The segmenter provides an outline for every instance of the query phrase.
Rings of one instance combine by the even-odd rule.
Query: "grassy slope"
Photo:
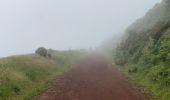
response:
[[[33,55],[15,56],[11,57],[3,58],[0,59],[0,100],[32,100],[34,96],[35,96],[40,92],[47,87],[49,81],[57,77],[55,76],[60,75],[64,72],[70,69],[70,64],[74,63],[72,62],[74,61],[69,61],[69,59],[63,58],[59,60],[57,59],[55,59],[56,57],[59,58],[63,57],[61,53],[59,52],[58,51],[58,55],[53,55],[54,58],[53,58],[49,59],[50,58],[44,58],[37,55]],[[76,56],[74,54],[70,53],[71,56],[72,54],[72,58],[76,58]],[[62,52],[63,54],[65,53],[63,52]]]
[[[154,100],[158,98],[158,100],[170,100],[170,20],[170,12],[170,4],[169,0],[163,0],[162,3],[158,4],[152,9],[142,18],[137,21],[127,29],[126,33],[127,31],[126,37],[118,47],[116,52],[114,55],[114,60],[116,64],[120,66],[121,70],[132,80],[139,85],[145,88],[142,92],[147,92],[147,90],[153,93],[153,98],[150,98]]]
[[[52,55],[53,58],[61,62],[65,61],[66,59],[67,63],[72,64],[74,64],[76,62],[88,52],[84,50],[74,50],[62,51],[58,51],[50,49],[50,50],[47,51]]]

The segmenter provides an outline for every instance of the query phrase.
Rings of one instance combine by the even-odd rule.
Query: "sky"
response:
[[[85,48],[87,49],[91,47],[97,47],[100,43],[108,38],[115,36],[121,33],[132,23],[137,19],[141,17],[151,8],[157,3],[161,0],[0,0],[0,57],[12,55],[21,54],[33,53],[37,48],[42,46],[48,48],[56,49],[56,50],[79,49]]]

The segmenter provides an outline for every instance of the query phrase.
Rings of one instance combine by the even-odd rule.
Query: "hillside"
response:
[[[73,50],[59,51],[51,49],[48,50],[48,51],[52,56],[52,58],[62,62],[65,61],[67,61],[67,63],[71,64],[76,62],[87,53],[87,51],[82,49],[83,50]]]
[[[70,61],[65,55],[66,53],[67,52],[67,55],[72,55],[72,58],[75,59],[81,55],[79,52],[76,56],[75,53],[65,51],[65,52],[58,52],[54,50],[53,50],[52,57],[53,58],[45,58],[34,54],[30,55],[13,56],[5,58],[1,58],[0,61],[0,100],[32,100],[33,98],[47,87],[49,82],[57,76],[60,75],[71,68],[71,64],[74,64],[75,61]],[[57,52],[57,53],[55,56],[53,53],[54,53]],[[57,58],[59,59],[54,59]]]
[[[157,4],[151,9],[150,9],[146,15],[135,22],[130,26],[128,27],[126,31],[126,35],[122,42],[119,44],[116,50],[116,53],[114,53],[114,58],[115,64],[119,65],[125,74],[127,75],[133,80],[142,86],[143,86],[151,92],[152,92],[154,96],[152,97],[156,97],[160,99],[157,100],[170,100],[170,0],[163,0],[161,3]]]

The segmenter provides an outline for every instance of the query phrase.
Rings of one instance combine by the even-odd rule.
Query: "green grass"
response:
[[[151,71],[153,70],[149,70],[150,72],[143,72],[139,71],[135,72],[128,72],[130,71],[128,70],[133,68],[133,66],[137,66],[132,64],[128,64],[124,67],[119,67],[123,74],[134,84],[139,88],[139,90],[147,96],[149,100],[170,100],[170,88],[169,86],[165,86],[165,85],[157,81],[151,81],[150,76]]]
[[[61,62],[66,61],[68,62],[66,63],[73,64],[78,61],[80,60],[78,59],[81,59],[85,54],[86,56],[87,52],[86,50],[74,50],[62,51],[58,51],[50,49],[48,51],[52,56],[52,58],[56,59],[56,60]]]
[[[0,100],[31,100],[42,91],[47,88],[49,82],[53,79],[62,74],[66,71],[70,69],[69,63],[67,63],[67,61],[60,62],[62,61],[58,61],[55,59],[44,58],[36,55],[27,55],[23,56],[15,56],[11,57],[3,58],[0,59]]]

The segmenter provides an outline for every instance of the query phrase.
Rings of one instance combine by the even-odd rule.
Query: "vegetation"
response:
[[[142,86],[143,86],[155,95],[152,97],[156,97],[160,100],[170,100],[170,1],[168,0],[163,0],[160,4],[156,4],[154,8],[153,8],[142,18],[138,20],[129,27],[126,31],[126,36],[123,41],[119,44],[114,54],[114,58],[115,64],[119,65],[122,70],[129,78],[133,80]],[[151,99],[155,99],[157,98],[153,98]]]
[[[41,56],[46,57],[48,56],[48,50],[46,48],[42,47],[41,47],[37,49],[35,53]]]
[[[71,68],[71,64],[72,64],[77,60],[71,61],[65,55],[65,54],[69,55],[73,55],[71,56],[73,59],[77,59],[75,58],[78,57],[82,54],[79,53],[75,55],[74,53],[66,51],[65,52],[61,52],[53,50],[54,51],[50,53],[52,56],[52,58],[48,58],[33,54],[32,55],[14,56],[0,59],[0,100],[32,100],[36,95],[42,91],[47,87],[49,82],[57,76],[60,75]],[[59,59],[54,59],[57,58]]]
[[[62,51],[58,51],[50,49],[49,48],[48,52],[51,56],[52,54],[52,58],[57,60],[58,61],[62,62],[67,61],[67,63],[71,64],[71,65],[78,61],[78,60],[86,54],[87,54],[87,51],[85,50],[74,50]]]

